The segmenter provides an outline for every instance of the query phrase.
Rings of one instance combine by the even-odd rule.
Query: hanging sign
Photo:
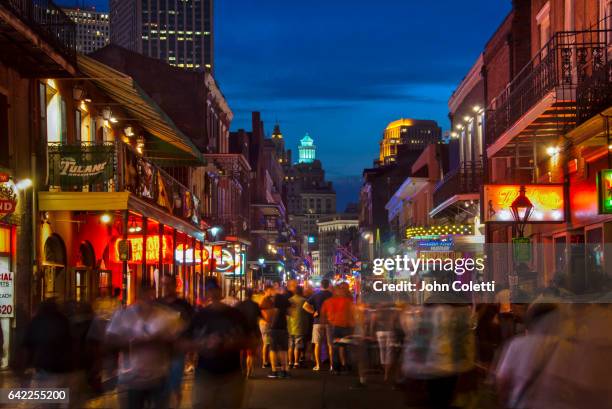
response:
[[[518,263],[524,262],[527,263],[531,261],[531,254],[532,256],[531,247],[531,242],[530,238],[524,237],[521,237],[512,239],[513,247],[513,253],[515,262]]]
[[[48,147],[49,153],[49,184],[55,186],[67,187],[87,185],[106,182],[114,177],[114,163],[113,159],[114,149],[114,145],[82,145],[51,145]]]
[[[597,173],[598,207],[600,214],[612,214],[612,169],[605,169]]]
[[[14,184],[7,173],[0,173],[0,218],[15,212],[17,205],[17,190]]]
[[[532,214],[529,218],[528,223],[557,223],[565,221],[564,204],[565,204],[564,189],[562,184],[533,184],[531,185],[524,185],[526,190],[526,196],[530,200],[534,207]],[[519,196],[521,185],[484,185],[484,199],[483,204],[484,210],[485,222],[515,222],[511,209],[512,202]]]

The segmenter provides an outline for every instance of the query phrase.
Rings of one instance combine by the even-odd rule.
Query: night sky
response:
[[[468,2],[453,0],[323,0],[301,1],[273,0],[216,0],[215,33],[216,77],[235,115],[232,128],[250,128],[250,111],[261,110],[267,133],[271,133],[275,121],[279,121],[289,147],[296,150],[298,140],[308,131],[318,147],[317,154],[338,191],[338,210],[342,210],[346,202],[356,200],[362,168],[371,166],[376,155],[381,134],[388,122],[403,117],[437,120],[444,130],[449,128],[447,101],[452,92],[477,58],[487,40],[510,10],[510,0],[472,0]],[[93,4],[99,9],[107,9],[108,0],[88,0],[85,4]],[[78,1],[65,0],[58,3],[73,5]]]

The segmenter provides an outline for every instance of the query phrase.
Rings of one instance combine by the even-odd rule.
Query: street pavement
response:
[[[291,371],[291,377],[287,379],[267,379],[268,370],[257,369],[253,378],[248,380],[243,409],[385,409],[408,408],[404,404],[404,393],[395,389],[390,385],[382,383],[382,375],[371,376],[369,383],[364,389],[354,389],[358,379],[354,375],[339,376],[331,375],[328,371],[314,372],[310,369],[296,369]],[[112,391],[87,401],[85,408],[91,409],[98,408],[113,409],[119,407],[118,401],[119,397],[117,391]],[[180,408],[191,408],[192,375],[186,375],[183,388],[183,401]],[[5,373],[2,383],[3,387],[17,386],[10,376]]]

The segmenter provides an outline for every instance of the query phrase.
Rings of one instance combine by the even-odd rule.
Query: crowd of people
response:
[[[233,291],[223,298],[220,285],[213,277],[205,281],[206,301],[196,308],[177,294],[175,277],[169,275],[161,278],[162,297],[156,297],[156,288],[142,287],[133,305],[121,306],[119,292],[90,306],[71,302],[60,308],[52,299],[40,305],[23,338],[23,368],[32,368],[31,386],[71,388],[70,407],[79,408],[92,393],[118,388],[122,408],[180,408],[185,374],[193,375],[192,408],[241,408],[248,379],[254,376],[256,366],[261,365],[267,378],[278,380],[300,376],[300,371],[327,371],[334,375],[355,374],[354,389],[366,389],[371,382],[384,382],[405,392],[407,403],[433,408],[546,408],[611,407],[612,397],[608,370],[612,352],[609,329],[603,324],[611,320],[610,307],[593,305],[563,305],[546,296],[529,305],[513,305],[502,293],[498,303],[474,305],[448,295],[432,296],[423,306],[392,302],[365,302],[352,293],[347,283],[322,280],[318,289],[300,285],[295,281],[269,283],[259,293],[248,288],[240,301]]]

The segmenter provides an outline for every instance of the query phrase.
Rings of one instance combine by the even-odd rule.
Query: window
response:
[[[6,95],[0,93],[0,166],[9,167],[9,143],[8,120],[8,99]]]
[[[608,44],[612,44],[612,0],[600,0],[600,8],[599,6],[600,14],[600,22],[601,20],[600,26],[602,30],[607,30],[604,34],[606,38],[605,38]]]
[[[547,44],[551,37],[550,12],[550,2],[547,2],[537,14],[536,19],[538,27],[539,43],[539,48],[543,49],[546,44]],[[541,57],[544,58],[549,50],[542,50],[542,54]]]
[[[82,116],[81,111],[77,109],[75,112],[75,122],[76,136],[76,140],[77,142],[81,142],[82,138]]]

